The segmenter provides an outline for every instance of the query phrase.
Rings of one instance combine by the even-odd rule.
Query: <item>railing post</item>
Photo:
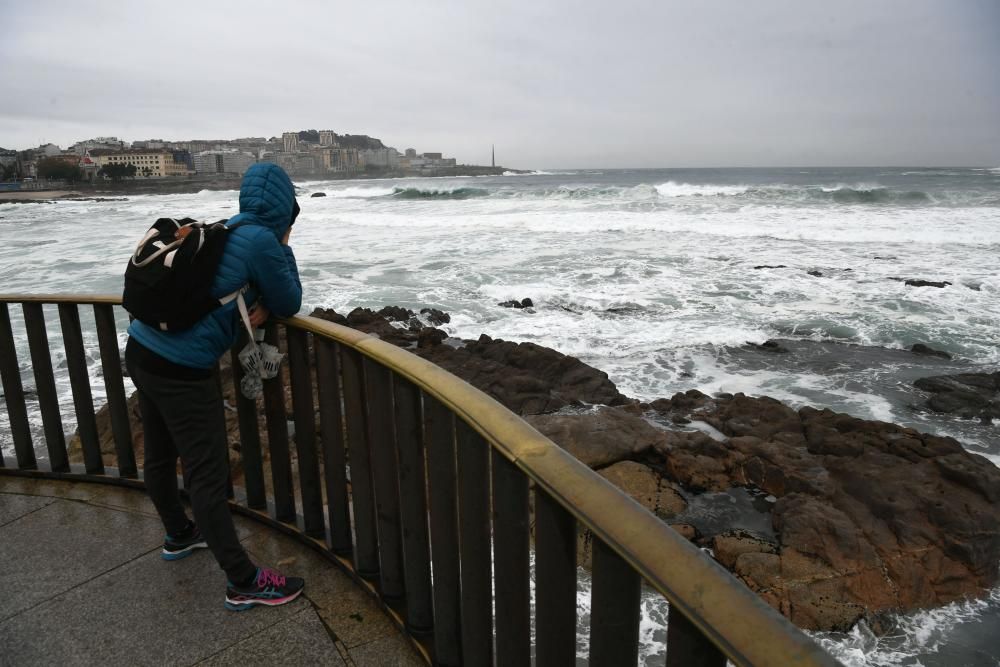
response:
[[[319,401],[321,436],[330,531],[329,547],[337,554],[346,555],[352,552],[352,541],[346,471],[347,465],[344,437],[344,424],[342,408],[342,394],[340,384],[339,346],[333,342],[317,336],[314,341]]]
[[[262,510],[267,510],[267,498],[263,467],[256,401],[245,397],[242,392],[241,385],[244,373],[237,354],[247,342],[247,335],[243,334],[230,352],[230,359],[233,376],[234,394],[237,411],[240,439],[240,452],[248,508]]]
[[[104,469],[96,423],[90,382],[82,336],[78,306],[74,303],[60,303],[58,306],[77,421],[77,428],[83,451],[85,469],[90,474],[104,474]]]
[[[641,580],[636,571],[599,538],[595,536],[593,542],[593,577],[591,610],[590,665],[612,667],[623,664],[634,665],[638,659],[638,650],[641,592]]]
[[[274,379],[263,380],[263,389],[269,452],[272,472],[273,493],[276,519],[288,523],[294,523],[296,519],[296,512],[289,446],[289,441],[282,374],[280,371]],[[278,347],[278,332],[275,324],[271,322],[266,327],[265,342]]]
[[[537,665],[575,665],[576,653],[576,526],[574,517],[546,492],[536,485],[535,490],[535,521],[536,639]]]
[[[393,382],[396,434],[398,454],[400,498],[401,502],[400,515],[403,539],[404,571],[406,588],[407,612],[406,625],[413,634],[429,633],[433,627],[433,615],[425,473],[425,465],[420,394],[418,388],[410,382],[397,376]]]
[[[70,470],[63,425],[52,365],[43,307],[41,303],[23,303],[22,307],[26,332],[28,336],[29,348],[39,405],[43,423],[45,442],[49,457],[50,465],[53,471],[66,472]]]
[[[369,441],[371,445],[371,459],[375,496],[380,565],[380,584],[382,595],[387,598],[401,598],[405,593],[399,513],[398,480],[392,400],[392,384],[391,371],[365,357],[364,362],[367,400],[369,408]]]
[[[373,489],[370,462],[367,423],[368,416],[361,357],[360,353],[352,349],[342,349],[341,360],[347,437],[350,460],[350,478],[355,534],[355,566],[359,574],[367,578],[378,577],[379,564]]]
[[[492,450],[494,579],[496,624],[497,667],[519,667],[530,664],[531,637],[530,632],[530,542],[528,480],[526,475],[497,451]]]
[[[679,611],[675,605],[671,603],[668,614],[666,661],[666,667],[725,667],[727,663],[727,657],[713,644]]]
[[[132,436],[127,404],[122,376],[121,360],[114,316],[114,307],[109,304],[95,304],[94,309],[106,395],[116,452],[119,476],[125,478],[137,478],[137,467],[132,442]]]
[[[489,519],[490,476],[489,469],[489,444],[462,420],[456,420],[456,449],[458,466],[460,551],[461,556],[462,640],[463,665],[492,665],[492,610]]]
[[[319,464],[316,446],[316,426],[308,348],[308,334],[303,330],[286,325],[286,337],[288,349],[290,380],[292,392],[296,447],[298,458],[299,480],[302,499],[304,527],[307,535],[320,539],[325,539],[326,533],[319,473]]]
[[[17,467],[21,469],[32,469],[37,468],[24,397],[24,393],[8,309],[7,303],[0,303],[0,377],[4,390],[4,395],[10,426],[15,448]]]
[[[434,397],[424,394],[424,401],[427,454],[428,482],[433,578],[435,664],[451,667],[462,664],[460,632],[460,612],[459,551],[456,509],[456,479],[454,417],[450,410]]]

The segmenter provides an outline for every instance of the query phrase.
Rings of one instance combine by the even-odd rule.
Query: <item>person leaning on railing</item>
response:
[[[222,397],[212,372],[219,358],[235,344],[240,327],[236,301],[230,301],[199,320],[192,328],[177,332],[163,331],[136,320],[130,326],[125,355],[127,369],[138,391],[139,406],[144,428],[144,475],[146,487],[167,532],[162,552],[164,560],[178,560],[198,548],[209,548],[228,577],[225,607],[238,612],[259,605],[280,605],[297,598],[304,586],[304,579],[282,575],[272,569],[255,566],[238,540],[227,500],[228,476],[226,431],[220,418]],[[285,172],[276,165],[263,163],[252,166],[244,176],[239,194],[240,213],[227,222],[231,228],[211,291],[218,298],[250,285],[244,300],[255,304],[249,311],[252,326],[263,324],[271,312],[280,317],[293,316],[301,306],[302,291],[294,255],[287,241],[299,210],[293,185]],[[189,520],[181,503],[176,482],[176,461],[180,457],[195,521]]]

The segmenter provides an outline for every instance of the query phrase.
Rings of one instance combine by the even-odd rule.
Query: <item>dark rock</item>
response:
[[[621,409],[603,407],[594,412],[581,415],[546,414],[527,416],[527,421],[537,430],[591,468],[604,468],[637,456],[658,445],[664,444],[668,437],[667,432],[658,429],[641,417],[629,414]]]
[[[923,355],[932,356],[948,359],[952,359],[952,355],[946,352],[934,349],[922,343],[915,343],[909,350],[915,353]]]
[[[498,303],[499,306],[504,307],[520,309],[528,308],[532,308],[534,304],[530,298],[525,298],[520,301],[515,300],[511,300],[503,302]]]
[[[326,197],[327,196],[325,192],[316,192],[312,194],[309,196],[312,198],[322,197]]]
[[[432,325],[437,326],[443,324],[450,323],[450,315],[438,309],[432,308],[424,308],[420,310],[420,314],[426,315],[427,319]]]
[[[811,270],[806,273],[809,275],[817,277],[822,277],[823,275],[824,274],[820,271],[816,270]]]
[[[444,331],[434,328],[424,328],[418,333],[417,346],[419,348],[424,348],[439,345],[448,337]]]
[[[787,265],[757,265],[752,268],[757,269],[772,269],[787,268]]]
[[[898,259],[894,256],[874,256],[873,259],[876,260],[893,260]]]
[[[908,286],[921,287],[930,287],[943,288],[952,284],[951,282],[945,281],[935,282],[937,281],[930,281],[919,279],[907,279],[903,282]]]
[[[439,365],[490,395],[516,413],[524,415],[553,412],[567,405],[579,404],[623,405],[629,402],[603,372],[587,365],[575,358],[532,343],[515,343],[483,336],[478,340],[456,348],[449,345],[442,345],[416,350],[418,354]]]
[[[749,343],[748,345],[753,348],[758,350],[775,353],[790,353],[789,349],[773,339],[770,339],[760,344]]]
[[[934,394],[926,402],[927,407],[936,412],[950,413],[963,418],[977,418],[987,422],[1000,418],[1000,371],[992,373],[971,373],[921,378],[914,382],[915,387]]]
[[[397,306],[388,306],[379,310],[377,314],[385,318],[390,321],[407,322],[415,315],[413,311]]]

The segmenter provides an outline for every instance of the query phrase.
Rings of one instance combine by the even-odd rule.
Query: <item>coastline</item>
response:
[[[71,185],[61,185],[55,188],[0,192],[0,204],[23,203],[42,203],[59,200],[75,200],[99,197],[158,194],[191,194],[206,190],[239,190],[242,177],[220,178],[173,178],[149,179],[117,182],[83,183]],[[293,181],[377,180],[411,178],[442,178],[453,177],[498,176],[506,173],[530,173],[529,171],[512,169],[500,166],[494,167],[464,165],[451,168],[445,168],[421,172],[402,170],[391,170],[374,172],[313,174],[293,175]]]

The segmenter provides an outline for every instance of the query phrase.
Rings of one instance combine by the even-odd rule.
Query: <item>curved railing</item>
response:
[[[268,327],[267,337],[276,344],[284,327],[294,431],[289,438],[284,374],[265,382],[262,414],[267,447],[262,449],[258,406],[235,390],[244,488],[233,496],[232,508],[300,538],[340,565],[377,598],[430,664],[569,665],[577,662],[577,529],[588,529],[594,535],[589,660],[594,665],[636,665],[642,580],[669,600],[666,665],[726,665],[726,658],[738,665],[836,665],[835,661],[720,566],[645,509],[487,395],[431,363],[372,336],[312,317],[296,317]],[[118,297],[0,295],[0,369],[17,462],[0,461],[0,472],[142,485],[132,446],[115,317]],[[70,465],[51,361],[43,304],[57,305],[84,466]],[[118,468],[105,468],[98,439],[80,312],[80,305],[92,306]],[[47,458],[36,458],[8,304],[21,304]],[[535,613],[531,614],[531,534],[534,542]],[[234,348],[232,363],[236,388],[241,378]],[[270,479],[265,479],[264,451],[270,462]],[[297,463],[292,462],[289,440],[294,440]]]

